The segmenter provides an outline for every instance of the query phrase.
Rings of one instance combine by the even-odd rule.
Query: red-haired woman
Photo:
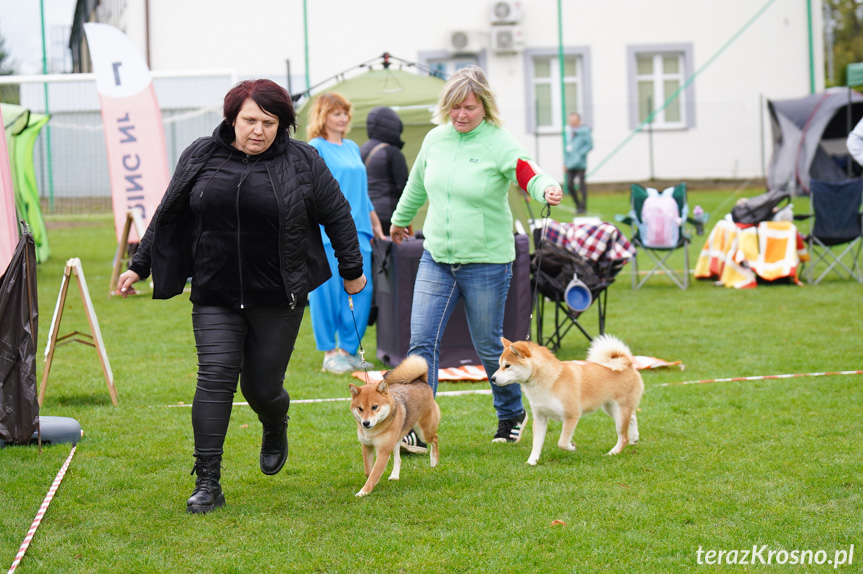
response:
[[[349,130],[352,117],[352,106],[344,96],[335,92],[326,92],[318,96],[309,115],[307,131],[309,142],[325,161],[351,206],[352,214],[359,237],[366,273],[371,276],[372,238],[385,239],[381,225],[369,196],[366,170],[357,143],[344,137]],[[352,310],[341,286],[332,279],[310,294],[310,308],[313,330],[317,348],[324,353],[322,370],[338,374],[347,373],[369,367],[357,353],[367,326],[372,304],[372,288],[353,298]],[[330,239],[324,235],[323,242],[331,266],[336,266],[336,261]]]
[[[224,442],[238,380],[243,394],[263,425],[260,467],[265,474],[277,474],[286,462],[289,397],[283,382],[310,291],[331,277],[318,226],[322,225],[331,240],[345,290],[352,295],[361,291],[366,283],[356,230],[348,204],[323,160],[311,146],[290,136],[297,126],[289,93],[269,79],[239,82],[224,96],[224,119],[210,137],[199,138],[183,152],[167,190],[128,269],[118,280],[118,290],[125,293],[132,284],[152,274],[155,299],[166,299],[180,294],[191,276],[192,320],[198,356],[198,376],[192,411],[197,477],[195,490],[187,502],[188,513],[205,513],[225,503],[220,484],[220,467]]]

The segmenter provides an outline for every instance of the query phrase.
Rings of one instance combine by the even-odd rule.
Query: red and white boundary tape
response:
[[[793,378],[800,377],[814,377],[844,375],[858,375],[863,374],[863,370],[855,371],[821,372],[814,373],[769,375],[744,377],[722,378],[671,383],[663,383],[650,388],[672,386],[694,384],[699,384],[719,382],[746,381]]]
[[[16,569],[27,550],[41,522],[44,515],[63,479],[77,448],[77,443],[71,451],[54,480],[34,519],[32,524],[26,535],[10,568],[7,574],[12,574]]]
[[[650,387],[651,388],[722,382],[745,381],[807,377],[812,377],[846,375],[863,375],[863,370],[851,371],[822,372],[812,373],[769,375],[710,379],[668,383],[664,383]],[[436,396],[458,396],[476,394],[492,394],[491,389],[477,389],[479,390],[445,391],[438,392]],[[351,397],[339,397],[337,398],[313,399],[304,399],[292,400],[290,404],[309,403],[336,402],[350,401]],[[193,405],[185,404],[164,405],[169,408],[184,407],[189,407]],[[248,406],[248,402],[233,402],[233,406]]]
[[[448,391],[437,392],[437,396],[458,396],[476,394],[484,394],[488,395],[492,394],[491,389],[480,389],[476,390]],[[339,397],[337,398],[311,399],[301,399],[291,400],[291,404],[333,402],[339,402],[350,401],[352,397]],[[165,405],[167,408],[190,407],[193,405],[184,403],[185,404]],[[233,402],[232,406],[248,406],[248,402]]]

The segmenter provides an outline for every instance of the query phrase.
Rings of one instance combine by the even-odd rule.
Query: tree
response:
[[[4,76],[9,75],[13,75],[16,73],[17,63],[11,56],[5,45],[7,40],[0,34],[0,75]],[[20,100],[20,96],[19,85],[15,84],[0,84],[0,101],[7,103],[19,104]]]
[[[824,0],[824,21],[826,41],[825,48],[828,52],[825,59],[828,67],[826,76],[828,85],[846,85],[847,64],[863,62],[863,35],[860,30],[863,26],[863,0]]]

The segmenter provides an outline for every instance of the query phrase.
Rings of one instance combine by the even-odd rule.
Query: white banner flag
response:
[[[104,24],[88,23],[84,25],[93,64],[100,101],[109,167],[116,235],[120,241],[129,209],[138,209],[145,227],[149,222],[169,182],[170,177],[162,119],[150,73],[145,61],[125,35],[114,27]],[[129,239],[137,238],[133,225]]]

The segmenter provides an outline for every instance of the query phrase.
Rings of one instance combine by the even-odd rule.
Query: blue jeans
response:
[[[429,383],[436,394],[438,383],[438,375],[441,340],[447,323],[459,299],[464,299],[466,317],[474,347],[489,377],[497,370],[499,357],[503,350],[501,340],[506,299],[512,274],[512,263],[502,264],[449,264],[435,263],[428,251],[424,250],[419,263],[413,297],[409,355],[420,355],[429,363]],[[524,413],[520,385],[497,386],[492,384],[493,403],[499,419],[511,419]]]

